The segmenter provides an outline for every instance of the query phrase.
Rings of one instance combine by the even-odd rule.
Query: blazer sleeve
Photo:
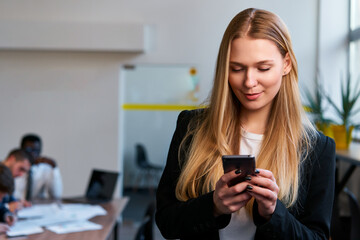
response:
[[[175,190],[179,175],[180,175],[182,163],[179,161],[178,156],[179,146],[187,131],[187,127],[190,120],[194,114],[194,111],[182,111],[179,116],[176,129],[171,142],[166,165],[157,190],[157,209],[155,219],[160,231],[165,238],[182,238],[198,236],[204,237],[207,235],[217,235],[218,229],[226,226],[230,220],[230,215],[226,215],[215,218],[213,215],[213,192],[208,193],[199,197],[185,201],[179,201],[175,195]]]
[[[0,204],[0,222],[6,222],[5,216],[6,217],[8,215],[12,215],[12,214],[7,205],[7,204],[12,202],[17,201],[13,195],[8,195],[8,194],[4,196]]]
[[[10,214],[10,212],[5,206],[1,206],[0,209],[0,222],[6,222],[5,217],[7,214]]]
[[[265,223],[262,220],[257,211],[257,205],[255,201],[253,210],[254,218],[254,222],[257,228],[255,239],[329,239],[330,225],[333,205],[335,182],[335,145],[334,140],[321,134],[320,133],[313,155],[305,161],[304,170],[301,178],[306,178],[304,182],[306,186],[299,186],[303,189],[298,193],[306,195],[305,200],[298,204],[296,209],[289,211],[280,200],[277,200],[276,210],[269,221]],[[302,195],[297,198],[302,198]]]

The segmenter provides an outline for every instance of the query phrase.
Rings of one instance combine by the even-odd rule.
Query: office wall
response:
[[[341,78],[345,79],[348,71],[348,43],[349,21],[349,1],[325,0],[320,0],[319,25],[320,23],[319,34],[319,70],[318,68],[319,76],[319,80],[324,82],[324,88],[334,99],[338,100],[340,107],[340,82]],[[333,115],[329,108],[328,117],[334,118],[334,113]]]
[[[111,55],[79,53],[25,52],[10,51],[12,52],[0,52],[0,107],[2,115],[0,152],[2,159],[10,149],[18,146],[22,134],[29,132],[35,132],[42,136],[44,144],[43,154],[54,158],[57,162],[63,175],[64,187],[64,194],[72,194],[83,192],[89,176],[90,170],[94,167],[111,170],[120,169],[118,158],[118,136],[117,132],[118,120],[118,60],[114,60]]]
[[[309,0],[300,1],[276,0],[272,1],[264,0],[243,1],[235,0],[220,1],[214,0],[190,0],[178,1],[156,0],[152,1],[126,0],[121,1],[109,0],[98,1],[80,0],[51,1],[37,0],[30,1],[4,0],[0,2],[0,20],[16,19],[46,21],[143,23],[149,25],[151,29],[148,52],[142,53],[116,53],[29,51],[0,51],[0,109],[2,113],[2,120],[0,126],[0,156],[4,158],[10,148],[17,146],[21,135],[26,132],[38,132],[44,139],[44,154],[55,157],[63,174],[65,195],[71,195],[83,191],[91,168],[97,167],[122,170],[119,136],[119,98],[118,89],[119,71],[122,64],[152,63],[157,64],[195,64],[198,68],[200,83],[200,98],[204,99],[210,91],[218,47],[225,28],[232,17],[241,10],[248,7],[264,8],[275,12],[280,15],[287,24],[292,35],[294,49],[298,59],[300,76],[300,84],[312,84],[315,75],[317,48],[317,1]],[[154,149],[150,157],[154,159],[164,154]]]

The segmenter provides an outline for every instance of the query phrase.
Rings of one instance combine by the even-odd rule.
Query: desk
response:
[[[93,230],[89,231],[79,232],[64,234],[57,234],[50,231],[44,228],[44,233],[30,235],[25,238],[27,240],[73,240],[83,240],[81,239],[90,240],[105,240],[110,238],[110,236],[114,236],[114,239],[117,239],[118,224],[117,220],[120,215],[124,209],[129,199],[128,197],[124,197],[119,199],[115,199],[108,203],[100,204],[107,212],[107,215],[101,216],[97,216],[89,220],[95,223],[100,224],[104,227],[99,230]]]
[[[354,171],[358,165],[360,168],[360,143],[358,142],[351,142],[351,143],[348,150],[336,150],[336,158],[337,162],[342,161],[343,161],[347,162],[351,164],[340,181],[339,182],[338,175],[338,171],[336,174],[336,185],[335,196],[338,196],[341,192]]]

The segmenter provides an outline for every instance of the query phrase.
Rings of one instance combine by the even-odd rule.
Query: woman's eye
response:
[[[258,70],[262,72],[264,72],[270,70],[270,68],[259,68]]]
[[[245,69],[241,68],[231,68],[231,71],[234,72],[239,72]]]

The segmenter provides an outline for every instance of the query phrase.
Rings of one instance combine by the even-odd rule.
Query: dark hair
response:
[[[42,142],[40,136],[39,136],[35,134],[27,134],[22,137],[21,144],[20,143],[21,148],[24,148],[26,142],[38,142],[40,143],[40,147],[42,146]]]
[[[11,194],[13,193],[14,189],[14,181],[11,170],[7,167],[4,164],[0,163],[0,192]]]
[[[10,151],[7,157],[8,158],[12,156],[17,160],[15,161],[25,161],[27,158],[31,164],[35,161],[34,160],[31,154],[26,151],[22,149],[14,149]]]

